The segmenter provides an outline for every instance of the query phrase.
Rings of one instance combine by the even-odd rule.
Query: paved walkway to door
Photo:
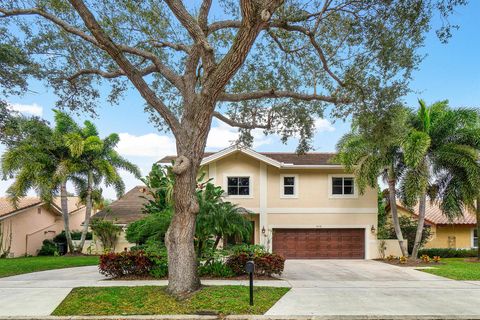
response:
[[[465,315],[480,316],[480,311],[478,305],[480,298],[480,281],[457,281],[451,280],[408,268],[400,267],[370,260],[287,260],[283,277],[292,286],[291,290],[268,311],[266,315],[364,315],[387,316],[430,315],[434,316],[443,315]]]

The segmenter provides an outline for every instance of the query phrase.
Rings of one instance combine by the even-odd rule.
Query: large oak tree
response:
[[[286,0],[239,0],[213,1],[147,0],[143,1],[127,0],[0,0],[0,21],[9,31],[6,35],[7,41],[21,44],[34,60],[43,66],[48,81],[60,98],[59,103],[81,112],[94,112],[95,101],[100,97],[100,86],[107,82],[111,88],[110,101],[115,102],[128,89],[133,87],[141,94],[155,123],[175,136],[178,156],[173,167],[176,178],[174,189],[174,216],[166,237],[169,262],[169,291],[178,296],[199,289],[193,240],[196,215],[199,209],[195,194],[196,178],[213,117],[240,129],[242,143],[252,143],[251,129],[262,128],[266,134],[277,133],[285,140],[294,135],[299,138],[298,152],[310,149],[315,117],[322,116],[325,107],[330,106],[334,116],[345,117],[369,109],[380,109],[393,103],[406,92],[411,74],[421,59],[416,50],[422,45],[431,17],[437,8],[444,18],[463,0]],[[443,39],[449,36],[450,26],[446,23],[438,30]]]

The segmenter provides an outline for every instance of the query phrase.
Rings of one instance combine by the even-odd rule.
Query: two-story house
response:
[[[202,163],[202,168],[210,179],[225,190],[225,199],[235,203],[253,213],[254,235],[255,242],[289,258],[345,258],[368,259],[378,257],[378,247],[376,234],[377,224],[377,190],[369,189],[360,196],[353,174],[347,174],[341,165],[330,163],[333,153],[309,153],[302,155],[294,153],[276,153],[258,152],[244,148],[231,147],[215,153],[205,153]],[[175,156],[161,158],[160,163],[170,164]]]
[[[245,148],[231,147],[215,153],[205,153],[201,170],[217,185],[221,186],[225,191],[225,200],[233,202],[249,211],[254,227],[253,243],[261,245],[288,258],[341,258],[372,259],[381,256],[376,235],[377,225],[377,190],[369,189],[360,196],[353,174],[347,174],[341,165],[331,163],[332,153],[309,153],[302,155],[294,153],[261,153]],[[125,196],[111,204],[107,212],[100,211],[96,216],[112,220],[125,227],[130,223],[142,217],[141,209],[145,200],[142,191],[144,187],[138,186],[129,191]],[[388,240],[387,254],[399,254],[398,242]],[[167,156],[158,162],[169,165],[176,156]],[[128,243],[123,242],[118,247],[119,251],[129,247]]]

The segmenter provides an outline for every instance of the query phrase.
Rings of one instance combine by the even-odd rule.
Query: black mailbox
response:
[[[245,269],[247,273],[252,274],[254,273],[255,265],[254,267],[254,262],[252,261],[248,261],[246,264],[246,265]]]

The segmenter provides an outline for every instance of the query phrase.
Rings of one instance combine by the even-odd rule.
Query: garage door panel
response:
[[[286,259],[363,259],[365,255],[365,246],[364,229],[274,229],[273,234],[273,251],[284,256]]]

